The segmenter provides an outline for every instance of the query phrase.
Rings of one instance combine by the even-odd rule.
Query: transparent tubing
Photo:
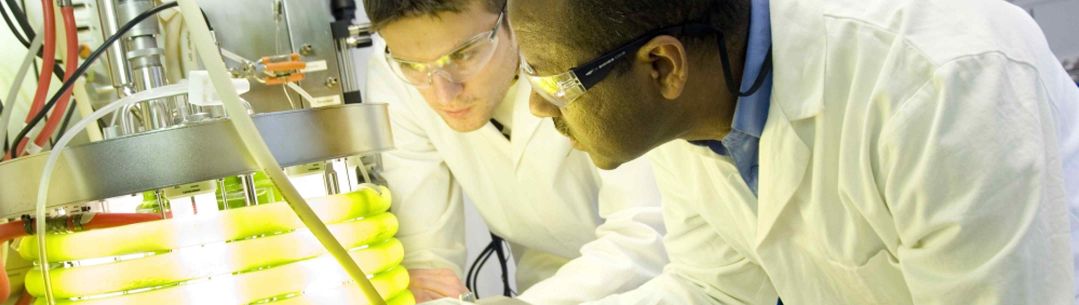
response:
[[[42,173],[36,198],[34,226],[38,245],[38,263],[41,270],[46,304],[55,304],[49,273],[49,266],[46,241],[47,234],[46,229],[46,205],[50,179],[57,162],[63,151],[79,132],[68,132],[63,135],[50,152]],[[188,86],[184,84],[177,84],[140,92],[126,97],[106,106],[77,122],[70,130],[82,130],[99,119],[125,106],[152,99],[156,99],[186,93]]]
[[[227,70],[206,23],[195,0],[178,0],[179,7],[197,51],[208,71],[212,82],[222,100],[230,119],[240,135],[248,151],[259,165],[281,191],[287,202],[303,223],[357,284],[371,305],[385,305],[385,301],[380,296],[359,266],[354,262],[345,248],[340,244],[291,183],[269,150],[255,126],[252,120],[243,107],[240,98],[232,84]]]
[[[0,120],[0,135],[6,141],[8,126],[15,108],[17,94],[31,64],[34,60],[35,56],[42,45],[44,35],[36,35],[30,45],[13,82],[4,101],[7,101],[8,105]],[[18,139],[15,144],[18,145]]]

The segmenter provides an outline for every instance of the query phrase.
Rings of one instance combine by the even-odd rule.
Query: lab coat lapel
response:
[[[765,241],[774,225],[788,205],[805,178],[812,151],[808,143],[813,143],[813,118],[823,111],[823,84],[825,77],[825,67],[824,63],[826,46],[825,31],[819,1],[811,0],[775,0],[770,7],[773,33],[773,74],[774,79],[772,105],[761,141],[758,211],[757,247]]]
[[[511,139],[514,164],[515,168],[519,168],[527,147],[536,135],[543,119],[535,116],[531,113],[528,105],[531,88],[529,83],[524,81],[518,81],[515,94],[515,103],[513,115],[514,125],[511,131]]]
[[[793,196],[806,177],[807,168],[811,158],[811,151],[808,145],[799,136],[791,122],[784,117],[781,110],[773,108],[761,140],[761,146],[758,193],[758,204],[757,243],[758,247],[767,237],[774,225],[790,202]]]

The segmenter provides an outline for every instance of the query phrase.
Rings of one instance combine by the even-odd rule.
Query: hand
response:
[[[453,271],[449,269],[409,269],[410,280],[410,284],[409,288],[415,297],[417,303],[422,303],[443,298],[450,298],[457,299],[459,295],[469,292],[468,290]]]

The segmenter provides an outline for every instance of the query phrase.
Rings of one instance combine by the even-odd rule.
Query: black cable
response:
[[[499,261],[503,291],[502,295],[508,297],[512,297],[515,293],[510,285],[508,267],[508,256],[504,248],[505,243],[504,239],[492,233],[491,236],[491,241],[488,245],[476,258],[466,275],[466,287],[479,299],[478,287],[477,284],[480,272],[492,255],[496,255]]]
[[[470,267],[466,275],[466,286],[470,291],[477,292],[476,282],[478,278],[478,273],[486,259],[494,252],[492,245],[489,243],[481,252]]]
[[[69,107],[59,128],[53,140],[53,144],[54,146],[57,140],[58,142],[60,137],[64,134],[68,127],[71,120],[76,109],[76,102],[74,98],[72,98],[72,102]]]
[[[31,120],[19,133],[16,139],[15,145],[21,142],[34,127],[41,122],[47,112],[51,110],[59,100],[65,91],[69,89],[74,85],[76,80],[84,75],[95,61],[99,57],[114,43],[131,30],[141,22],[167,9],[178,6],[176,2],[168,2],[141,13],[131,20],[122,26],[102,43],[98,48],[94,50],[76,70],[68,80],[64,82],[44,107]],[[16,158],[16,148],[10,151],[11,158]]]
[[[474,278],[478,268],[480,267],[479,263],[485,255],[489,255],[490,246],[488,245],[477,257],[473,264],[469,268],[468,272],[466,273],[465,284],[468,289],[475,292],[475,287]]]
[[[514,293],[509,283],[508,261],[508,257],[505,252],[504,241],[499,237],[492,234],[493,239],[497,239],[497,245],[495,249],[496,256],[499,261],[499,263],[501,274],[501,278],[503,286],[503,296],[508,297],[513,297]]]
[[[717,38],[717,42],[723,66],[722,72],[728,89],[733,96],[738,97],[744,97],[752,95],[758,91],[763,83],[766,77],[771,71],[771,63],[772,51],[770,47],[761,69],[750,89],[744,92],[740,90],[741,84],[734,83],[734,78],[730,66],[730,61],[728,51],[725,45],[725,40],[722,32],[718,32]]]
[[[472,275],[471,284],[472,287],[468,287],[473,293],[473,294],[477,299],[480,298],[477,285],[477,281],[480,273],[483,267],[494,252],[493,244],[490,244],[484,251],[477,259],[473,266],[475,267],[475,271]]]
[[[26,35],[25,40],[20,39],[20,43],[26,48],[30,48],[30,42],[36,38],[36,34],[30,25],[25,14],[13,0],[6,0],[9,10],[22,29],[22,32]],[[53,66],[53,74],[60,79],[64,79],[64,71],[59,61],[56,62],[58,63]],[[37,57],[42,58],[43,54],[43,49],[39,48],[36,55]],[[5,12],[3,16],[6,23],[8,18]],[[16,33],[16,38],[19,38],[16,30],[12,28],[13,33]],[[13,24],[9,23],[9,27],[13,27]],[[1,10],[0,13],[4,13]]]
[[[25,37],[24,39],[22,35],[18,29],[16,29],[15,24],[11,20],[7,13],[7,11],[2,9],[3,5],[0,3],[0,14],[4,20],[7,26],[11,31],[13,36],[22,44],[28,47],[30,42]]]
[[[26,13],[22,11],[21,7],[13,0],[6,0],[9,10],[12,12],[13,16],[22,28],[23,32],[26,36],[28,42],[33,40],[36,35],[26,18]]]

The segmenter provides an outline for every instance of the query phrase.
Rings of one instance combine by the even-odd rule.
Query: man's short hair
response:
[[[455,13],[462,12],[475,2],[482,2],[488,11],[497,14],[501,11],[505,4],[506,0],[363,0],[366,13],[371,22],[373,29],[377,31],[389,24],[403,18],[422,16],[436,16],[441,13],[448,12]]]
[[[750,0],[565,0],[566,9],[560,10],[569,15],[562,17],[569,23],[561,29],[574,32],[559,36],[569,39],[575,45],[586,51],[597,55],[611,50],[639,36],[656,29],[690,23],[708,24],[723,33],[728,46],[744,46],[745,35],[740,31],[748,25],[750,5]],[[715,50],[715,35],[707,35],[713,39],[697,36],[682,39],[691,45],[711,46],[707,50]]]

